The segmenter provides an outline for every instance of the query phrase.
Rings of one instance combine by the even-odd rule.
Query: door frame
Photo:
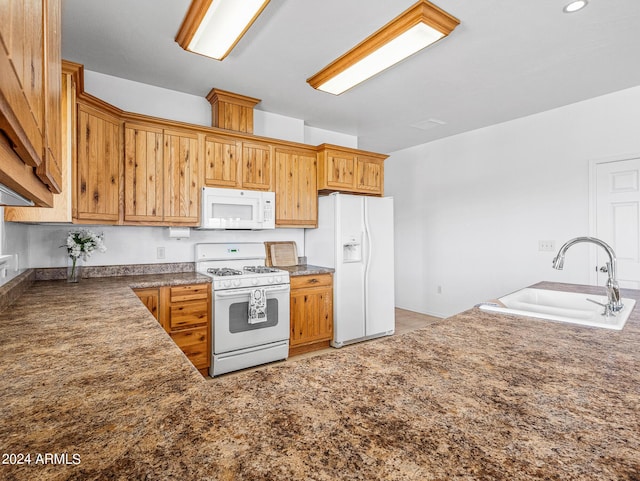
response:
[[[598,165],[601,164],[625,161],[640,158],[640,152],[633,153],[622,153],[596,159],[589,160],[589,236],[597,237],[597,215],[596,174]],[[598,257],[598,250],[591,248],[589,256],[590,266],[597,266]],[[598,285],[597,272],[595,268],[589,267],[589,282],[593,285]]]

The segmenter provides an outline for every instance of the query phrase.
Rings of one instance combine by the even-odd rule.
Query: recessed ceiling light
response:
[[[412,127],[423,130],[427,130],[444,125],[446,125],[446,122],[438,119],[432,118],[428,118],[430,119],[420,121],[409,125]]]
[[[580,10],[587,6],[588,2],[588,0],[576,0],[566,5],[562,10],[566,13],[572,13]]]

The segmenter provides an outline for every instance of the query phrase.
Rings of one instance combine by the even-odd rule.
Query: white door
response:
[[[632,159],[610,162],[598,163],[595,168],[596,192],[595,206],[596,214],[595,236],[609,244],[615,252],[617,259],[617,277],[621,287],[632,288],[636,289],[640,288],[640,157]],[[597,284],[602,286],[606,282],[607,274],[600,272],[599,268],[605,265],[608,258],[603,250],[597,249]]]

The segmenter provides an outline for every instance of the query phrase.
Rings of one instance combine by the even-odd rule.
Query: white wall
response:
[[[254,134],[260,136],[285,140],[295,142],[304,143],[304,122],[303,120],[280,115],[254,109]]]
[[[327,130],[305,125],[304,128],[304,142],[311,145],[319,145],[325,143],[338,145],[353,148],[358,148],[358,140],[357,136]]]
[[[492,299],[542,280],[589,284],[589,246],[584,244],[573,247],[562,272],[550,268],[555,252],[538,252],[538,240],[554,240],[557,248],[571,237],[590,234],[589,215],[589,164],[591,160],[622,158],[627,154],[640,152],[640,86],[524,118],[455,136],[393,153],[385,163],[385,194],[395,197],[396,265],[396,302],[399,307],[439,316],[448,316],[468,308],[481,301]]]
[[[206,126],[211,126],[211,105],[204,96],[197,96],[145,84],[91,71],[84,70],[84,83],[85,91],[125,111]]]

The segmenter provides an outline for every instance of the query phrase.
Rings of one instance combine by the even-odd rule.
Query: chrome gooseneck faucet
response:
[[[564,262],[566,251],[575,244],[583,242],[592,243],[601,247],[605,250],[610,260],[606,264],[608,276],[606,287],[608,301],[606,305],[602,305],[605,309],[605,315],[614,314],[622,310],[624,306],[621,301],[618,283],[616,277],[616,257],[612,248],[607,244],[601,240],[593,237],[577,237],[566,242],[560,249],[557,255],[553,260],[553,268],[559,270],[563,269]]]

